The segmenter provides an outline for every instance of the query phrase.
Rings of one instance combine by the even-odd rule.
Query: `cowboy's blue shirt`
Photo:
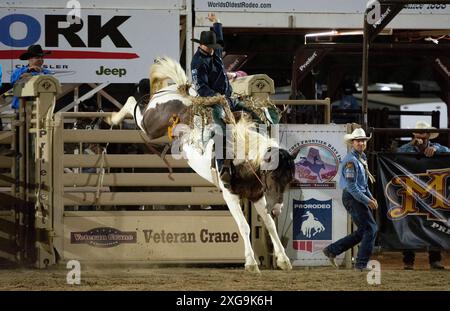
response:
[[[421,153],[420,149],[416,146],[411,144],[413,143],[411,142],[410,142],[406,144],[401,146],[402,147],[397,148],[397,152],[402,153]],[[432,147],[436,149],[436,153],[450,153],[450,148],[441,145],[437,143],[433,143],[429,141],[427,147]]]
[[[364,153],[360,154],[353,148],[344,158],[341,163],[340,170],[340,187],[344,189],[352,195],[354,199],[362,203],[367,206],[373,198],[368,186],[368,179],[363,163],[359,160],[360,156],[364,161],[367,161],[367,157]]]
[[[21,67],[14,70],[11,76],[11,80],[10,81],[13,86],[18,80],[19,80],[22,75],[23,74],[27,72],[29,68],[29,64],[25,66]],[[49,69],[42,68],[42,72],[36,72],[34,71],[30,72],[32,76],[46,74],[52,74],[52,73]],[[12,101],[12,108],[14,109],[18,109],[19,107],[19,99],[18,97],[14,97]]]

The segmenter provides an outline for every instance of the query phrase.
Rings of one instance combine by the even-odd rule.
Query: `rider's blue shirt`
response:
[[[224,95],[228,98],[230,98],[232,93],[232,89],[227,77],[226,74],[222,58],[223,48],[215,48],[212,56],[204,52],[199,48],[194,55],[191,63],[192,77],[193,83],[199,95],[205,97],[210,96],[214,96],[218,94]],[[216,34],[217,42],[223,45],[223,40],[222,23],[213,23],[213,29]]]

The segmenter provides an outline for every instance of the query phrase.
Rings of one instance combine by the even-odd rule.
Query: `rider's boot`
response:
[[[278,108],[272,107],[271,106],[269,107],[264,108],[264,112],[266,116],[266,118],[269,122],[271,124],[278,124],[280,120],[281,117],[277,109]]]

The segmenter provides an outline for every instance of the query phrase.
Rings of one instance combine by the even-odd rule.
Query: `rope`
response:
[[[104,163],[106,152],[106,147],[104,147],[101,156],[100,175],[97,184],[96,194],[94,202],[95,207],[96,205],[96,210],[100,210],[100,205],[98,204],[100,196],[101,189],[103,186],[104,177],[105,173]]]
[[[248,160],[245,160],[245,164],[247,164],[250,168],[250,170],[260,183],[263,188],[265,188],[265,185],[259,177],[251,164]]]
[[[109,141],[103,149],[101,155],[100,175],[101,176],[99,176],[96,189],[96,193],[94,203],[95,207],[96,205],[96,210],[100,210],[99,197],[100,199],[101,189],[103,186],[105,171],[106,171],[104,167],[106,154],[107,154],[107,149],[109,145]],[[111,125],[110,130],[114,129],[113,128],[113,125]]]
[[[226,99],[224,95],[216,95],[218,96],[206,97],[189,97],[192,103],[189,107],[190,109],[189,113],[192,118],[196,115],[200,116],[207,120],[208,118],[208,114],[210,111],[209,107],[218,104],[222,106],[224,110],[225,114],[225,123],[237,124],[236,123],[234,116]],[[193,120],[191,120],[191,124],[193,124]]]
[[[166,147],[163,152],[164,153],[162,153],[155,148],[152,144],[148,142],[148,138],[147,137],[143,135],[142,131],[141,130],[140,134],[143,139],[144,140],[147,147],[151,152],[158,155],[163,161],[166,165],[169,170],[169,173],[168,178],[173,181],[174,181],[174,179],[172,175],[173,174],[173,170],[170,164],[165,157],[167,151]]]
[[[270,123],[265,113],[265,109],[271,108],[278,113],[280,118],[283,112],[285,111],[280,112],[280,111],[276,106],[269,98],[265,99],[259,98],[257,97],[255,98],[251,96],[237,96],[238,101],[239,99],[243,102],[245,107],[256,114],[262,122],[265,122],[266,124],[270,124]]]

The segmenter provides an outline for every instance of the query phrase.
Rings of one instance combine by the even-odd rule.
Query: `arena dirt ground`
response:
[[[400,253],[386,253],[373,258],[380,260],[382,271],[380,285],[368,285],[366,279],[367,274],[351,270],[344,269],[336,270],[330,267],[320,267],[314,268],[296,267],[293,271],[287,272],[276,270],[262,270],[261,275],[255,275],[245,272],[243,267],[190,267],[127,265],[102,266],[82,264],[81,285],[67,285],[66,280],[67,269],[61,265],[44,270],[4,267],[0,268],[0,290],[10,290],[14,291],[25,290],[95,290],[106,291],[117,290],[132,291],[141,290],[150,291],[155,290],[190,291],[213,290],[228,291],[245,290],[306,291],[329,290],[365,290],[369,291],[378,290],[390,291],[395,290],[401,290],[450,291],[450,255],[446,252],[443,261],[448,270],[444,271],[430,271],[428,266],[426,253],[417,253],[415,271],[407,271],[403,270]]]

